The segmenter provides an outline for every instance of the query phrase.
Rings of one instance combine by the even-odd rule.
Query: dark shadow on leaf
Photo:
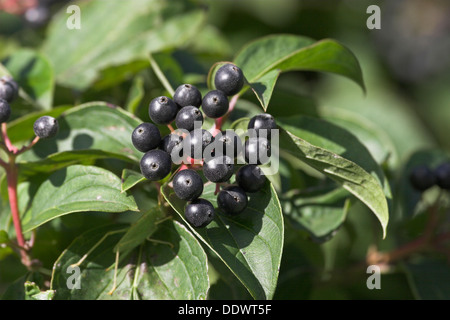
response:
[[[50,175],[49,179],[53,186],[57,187],[61,186],[64,182],[66,178],[67,174],[67,168],[64,168]]]
[[[82,133],[84,134],[79,134],[74,137],[72,142],[73,150],[77,150],[88,149],[93,145],[93,139],[90,135],[86,134]]]

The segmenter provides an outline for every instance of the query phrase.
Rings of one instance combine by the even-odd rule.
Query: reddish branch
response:
[[[17,240],[17,245],[20,251],[22,263],[29,268],[32,263],[28,255],[27,251],[29,247],[24,238],[18,204],[17,188],[18,178],[18,169],[15,160],[18,155],[30,149],[40,140],[36,136],[29,145],[23,146],[20,150],[12,144],[7,133],[7,127],[6,123],[2,123],[1,128],[1,136],[2,140],[0,146],[8,155],[9,158],[8,163],[0,159],[0,165],[5,169],[7,178],[9,203]]]

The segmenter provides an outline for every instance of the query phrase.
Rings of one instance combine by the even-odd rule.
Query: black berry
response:
[[[206,147],[211,144],[214,140],[214,138],[210,132],[204,129],[195,129],[188,134],[184,139],[184,150],[190,152],[189,156],[194,159],[203,159],[203,153]]]
[[[174,149],[180,149],[180,151],[183,147],[183,137],[179,135],[174,133],[171,133],[163,137],[159,146],[160,149],[167,152],[167,153],[171,154]]]
[[[177,114],[175,121],[177,128],[182,129],[186,129],[184,130],[190,131],[194,130],[196,122],[197,122],[198,126],[196,127],[200,128],[203,123],[203,117],[202,113],[197,107],[193,106],[186,106],[179,110]]]
[[[35,121],[33,126],[34,132],[39,138],[43,139],[52,138],[56,136],[59,130],[59,126],[58,121],[54,117],[48,116],[42,116]]]
[[[142,152],[146,152],[153,149],[157,148],[161,142],[161,135],[158,127],[151,123],[142,123],[133,130],[132,137],[132,142],[136,149]]]
[[[230,157],[235,158],[241,153],[242,153],[243,147],[242,141],[238,135],[232,130],[226,130],[219,133],[215,136],[214,147],[215,145],[215,155],[219,155],[221,154],[226,155]]]
[[[207,117],[212,118],[217,118],[221,117],[226,114],[229,108],[229,103],[227,95],[223,92],[219,90],[212,90],[205,95],[202,102],[202,107],[203,111]]]
[[[149,110],[148,108],[150,118],[154,123],[159,124],[168,124],[174,121],[178,112],[178,107],[176,103],[171,99],[165,96],[162,96],[155,98],[151,101],[149,105]]]
[[[1,98],[0,99],[0,123],[2,123],[7,122],[11,114],[11,109],[9,103],[5,100]]]
[[[245,191],[251,193],[261,190],[265,183],[267,179],[261,169],[255,165],[251,164],[249,165],[245,165],[240,168],[236,173],[236,183]]]
[[[234,64],[225,64],[217,70],[214,81],[216,89],[223,91],[227,96],[230,96],[238,93],[242,88],[244,84],[244,76],[242,70]]]
[[[202,195],[204,187],[203,181],[200,175],[195,171],[191,169],[184,169],[186,170],[179,171],[174,177],[172,182],[174,191],[178,198],[184,200],[191,201],[196,199]]]
[[[215,215],[215,211],[214,207],[210,201],[201,198],[192,201],[186,205],[185,210],[185,217],[188,222],[194,227],[199,228],[205,227],[213,220]]]
[[[9,103],[13,102],[13,100],[17,97],[19,89],[18,85],[11,77],[7,76],[3,76],[0,80],[0,98],[1,98],[5,100]]]
[[[271,151],[270,143],[267,139],[262,137],[256,138],[253,137],[248,139],[245,143],[244,149],[244,153],[245,161],[249,164],[265,164],[270,161]]]
[[[158,149],[154,149],[149,151],[145,153],[140,162],[140,166],[141,172],[145,178],[151,181],[157,181],[162,179],[166,177],[170,173],[171,169],[172,161],[170,156],[167,152]]]
[[[236,215],[244,211],[247,206],[248,202],[247,195],[245,191],[241,187],[237,186],[229,186],[218,193],[217,199],[218,207],[225,213],[231,215]]]
[[[198,88],[193,85],[189,84],[183,84],[178,87],[175,92],[173,98],[174,102],[181,108],[187,106],[191,106],[200,107],[200,106],[202,102],[202,97],[201,93],[198,89]]]
[[[440,188],[448,190],[450,189],[450,163],[446,162],[438,166],[434,171],[434,172],[436,179],[436,183]]]
[[[424,191],[432,187],[436,182],[436,178],[434,174],[430,168],[425,165],[422,165],[414,167],[410,173],[409,179],[411,184],[413,188],[419,191]]]
[[[273,129],[277,129],[277,125],[274,119],[270,114],[264,113],[255,116],[251,118],[248,124],[248,128],[249,130],[253,129],[256,137],[261,137],[259,136],[265,137],[268,139],[272,138],[271,137],[271,130]]]
[[[217,156],[207,161],[203,165],[203,172],[206,179],[212,182],[225,182],[230,179],[234,172],[234,166],[233,161],[229,156],[220,155],[222,156]]]

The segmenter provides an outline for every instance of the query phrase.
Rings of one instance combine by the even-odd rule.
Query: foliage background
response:
[[[217,61],[231,60],[243,45],[261,36],[283,33],[303,35],[318,39],[331,38],[340,41],[354,53],[361,65],[367,91],[366,95],[351,81],[332,75],[309,72],[289,72],[280,77],[271,103],[278,108],[267,110],[279,116],[305,115],[334,120],[343,125],[364,143],[390,179],[394,197],[402,204],[392,210],[386,239],[382,240],[378,223],[365,207],[357,203],[351,207],[342,226],[327,242],[315,242],[292,225],[287,224],[283,256],[275,299],[375,299],[450,298],[450,272],[444,256],[415,255],[385,271],[381,281],[382,290],[368,290],[365,282],[368,276],[359,263],[365,259],[369,250],[375,246],[380,250],[391,250],[421,234],[426,214],[413,214],[418,196],[404,186],[406,167],[413,161],[433,163],[446,158],[450,144],[447,131],[450,120],[450,72],[450,23],[448,19],[450,5],[447,1],[431,0],[393,0],[387,1],[347,0],[276,0],[220,0],[216,1],[194,1],[193,7],[208,8],[203,22],[194,14],[185,17],[185,26],[202,25],[201,31],[181,35],[170,30],[152,38],[148,45],[159,52],[155,58],[173,83],[183,82],[204,83],[210,66]],[[23,60],[36,49],[48,56],[50,63],[65,56],[55,52],[65,52],[78,63],[76,69],[69,68],[72,61],[56,64],[62,68],[56,71],[56,87],[46,89],[39,78],[46,65],[36,67],[36,82],[43,86],[42,95],[33,98],[37,104],[20,102],[14,109],[13,119],[37,110],[58,112],[85,102],[104,101],[126,108],[143,119],[147,119],[146,109],[149,99],[165,91],[141,50],[146,48],[134,48],[127,38],[133,32],[138,32],[144,21],[132,30],[123,30],[115,24],[147,8],[129,6],[129,12],[97,12],[100,24],[96,40],[93,35],[85,44],[66,42],[63,34],[68,30],[53,30],[54,42],[48,40],[52,25],[32,26],[20,17],[0,12],[0,58],[6,66],[14,68],[14,61],[8,60],[11,55]],[[51,269],[53,262],[80,231],[105,218],[93,214],[88,216],[69,215],[39,229],[39,244],[35,249],[46,267]],[[211,298],[248,298],[248,294],[236,281],[218,266],[216,272],[226,276],[212,280]],[[16,279],[25,272],[13,255],[6,255],[0,262],[0,295]],[[75,56],[96,42],[108,28],[115,28],[116,33],[111,46],[83,62],[84,56]],[[381,30],[370,30],[366,27],[367,7],[375,3],[381,7]],[[298,178],[281,185],[283,192],[308,186],[308,178],[299,173]],[[157,14],[170,16],[185,9],[186,1],[172,1],[168,9]],[[97,160],[104,167],[119,172],[124,164],[118,160]],[[66,4],[57,3],[52,6],[52,12],[63,16]],[[258,106],[257,100],[249,94],[246,99]],[[243,113],[247,105],[237,109],[236,117]],[[113,57],[110,50],[117,50],[122,53]],[[148,23],[157,23],[158,16],[154,16]],[[125,214],[118,221],[129,222]],[[219,282],[227,280],[229,288]],[[87,70],[98,72],[96,77]]]

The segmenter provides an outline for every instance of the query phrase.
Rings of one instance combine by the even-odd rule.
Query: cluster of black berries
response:
[[[414,189],[422,192],[436,185],[442,189],[446,190],[450,190],[450,162],[446,162],[433,169],[432,169],[426,165],[420,165],[413,168],[409,176],[410,182]]]
[[[3,76],[0,80],[0,124],[8,121],[10,117],[11,113],[11,109],[10,104],[18,97],[19,87],[16,81],[12,77],[8,76]],[[37,136],[42,139],[54,137],[57,133],[59,129],[58,120],[50,116],[43,116],[35,121],[33,128],[36,135]]]
[[[235,172],[234,160],[239,156],[244,156],[246,164],[236,170],[236,184],[227,186],[218,192],[217,197],[218,207],[226,214],[234,215],[243,211],[248,204],[247,192],[258,192],[266,182],[266,177],[258,166],[268,162],[270,158],[270,130],[277,128],[274,118],[270,115],[265,113],[252,117],[247,129],[253,129],[252,134],[243,144],[240,137],[232,130],[219,131],[215,136],[207,130],[200,128],[204,120],[204,116],[215,119],[223,117],[229,111],[229,97],[238,93],[244,85],[244,76],[240,68],[229,62],[218,69],[214,77],[215,89],[208,92],[204,97],[196,87],[190,84],[179,85],[172,98],[161,96],[152,100],[149,105],[149,116],[153,123],[145,122],[136,127],[132,134],[132,142],[136,149],[144,153],[140,163],[141,172],[148,180],[157,181],[166,177],[171,171],[173,163],[194,163],[199,159],[204,177],[209,181],[217,184],[228,182]],[[204,187],[203,179],[196,169],[184,168],[175,174],[172,180],[173,189],[177,197],[188,202],[185,208],[185,219],[195,227],[204,227],[214,219],[214,208],[211,202],[201,197]],[[182,133],[176,130],[162,138],[157,125],[169,125],[173,122]]]

